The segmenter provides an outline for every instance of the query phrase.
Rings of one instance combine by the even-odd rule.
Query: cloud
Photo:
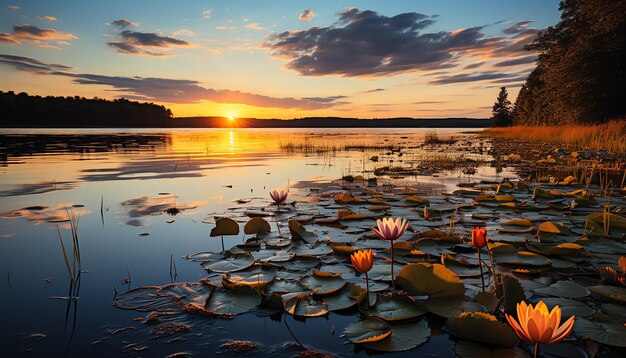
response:
[[[175,47],[192,47],[191,43],[187,41],[165,36],[155,33],[124,30],[118,34],[121,40],[108,42],[107,45],[117,50],[118,53],[126,54],[155,56],[156,57],[170,56],[170,54],[162,52],[155,51],[155,49],[162,50],[169,50]]]
[[[126,19],[117,19],[119,20],[112,21],[110,24],[117,27],[121,28],[125,28],[131,26],[139,26],[139,23]]]
[[[526,27],[535,21],[529,20],[526,21],[522,21],[518,22],[511,26],[507,28],[503,29],[503,33],[511,35],[513,34],[517,34],[525,32],[531,30],[531,31],[535,31],[537,30],[530,28]]]
[[[192,37],[197,35],[195,32],[189,29],[185,28],[182,28],[172,33],[172,36],[181,36]]]
[[[210,19],[213,13],[213,10],[209,8],[204,8],[202,12],[202,17],[205,19]]]
[[[496,67],[502,67],[515,66],[525,64],[529,64],[533,63],[537,60],[537,56],[536,55],[532,55],[532,56],[521,57],[513,59],[502,61],[494,64],[493,66]]]
[[[479,67],[486,63],[484,62],[476,62],[478,63],[473,63],[465,66],[463,69],[474,69]]]
[[[39,15],[38,17],[43,20],[52,21],[57,21],[57,18],[53,16],[47,15]]]
[[[305,9],[299,16],[298,18],[302,21],[309,21],[313,19],[313,18],[318,15],[312,10],[310,9]]]
[[[48,48],[59,48],[55,45],[69,45],[68,40],[72,40],[77,38],[77,36],[50,28],[43,28],[30,24],[19,24],[13,26],[13,33],[0,33],[0,43],[20,44],[23,42],[33,43],[41,47]]]
[[[231,103],[262,107],[313,110],[328,108],[350,103],[344,100],[347,96],[307,97],[302,98],[288,97],[273,97],[257,94],[225,89],[220,90],[203,87],[198,81],[192,80],[143,77],[109,76],[94,74],[83,74],[68,71],[69,67],[61,65],[48,63],[30,58],[8,55],[0,55],[0,64],[9,65],[19,70],[42,75],[62,76],[71,79],[74,83],[86,85],[99,85],[106,86],[123,93],[122,97],[139,100],[182,104],[195,103],[202,101],[209,101],[217,103]]]
[[[439,76],[434,80],[429,82],[429,84],[442,84],[461,83],[481,81],[485,80],[504,79],[509,79],[518,77],[520,75],[514,74],[505,73],[497,72],[483,72],[485,73],[471,74],[466,73],[462,74],[450,75]]]
[[[7,6],[8,9],[14,11],[19,11],[20,9],[20,7],[15,5],[11,5]]]
[[[446,101],[419,101],[411,103],[417,105],[430,104],[434,104],[449,103]]]
[[[250,29],[257,30],[266,30],[268,29],[264,27],[258,23],[249,23],[251,24],[246,24],[245,27]]]
[[[379,14],[374,11],[349,8],[338,14],[338,22],[326,27],[311,27],[305,30],[289,30],[267,36],[260,45],[273,56],[287,60],[285,67],[306,76],[334,75],[347,77],[392,75],[410,72],[448,69],[459,65],[461,59],[498,57],[499,58],[513,54],[519,56],[528,40],[526,36],[488,36],[483,30],[486,26],[478,26],[450,31],[428,32],[424,30],[435,22],[435,17],[413,12],[403,13],[389,17]]]
[[[373,93],[378,92],[385,91],[388,89],[382,88],[374,88],[376,89],[367,90],[360,93]]]

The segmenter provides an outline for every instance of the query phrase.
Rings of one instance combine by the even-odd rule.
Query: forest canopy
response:
[[[144,103],[122,99],[108,100],[96,98],[90,99],[77,96],[73,97],[31,96],[23,92],[16,95],[13,91],[4,92],[0,91],[0,110],[2,114],[0,122],[0,127],[169,127],[172,123],[172,112],[164,106],[151,103]]]
[[[626,1],[610,0],[565,0],[560,3],[561,19],[559,23],[542,31],[532,43],[526,46],[527,50],[539,52],[537,66],[530,74],[520,91],[515,104],[513,124],[526,125],[556,125],[576,123],[598,123],[613,119],[623,119],[626,112],[625,87],[626,35]]]

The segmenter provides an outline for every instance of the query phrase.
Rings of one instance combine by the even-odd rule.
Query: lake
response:
[[[470,164],[424,173],[374,175],[373,170],[384,166],[405,165],[425,169],[427,163],[458,158],[475,160],[477,169],[471,180],[498,180],[516,175],[507,168],[497,168],[484,164],[493,159],[488,153],[490,139],[480,138],[464,129],[162,129],[16,129],[0,131],[2,162],[0,189],[0,317],[0,340],[5,356],[119,356],[123,353],[133,356],[165,356],[177,353],[199,356],[225,350],[220,346],[231,339],[257,342],[263,355],[292,356],[296,351],[289,342],[300,341],[304,346],[341,355],[368,356],[366,349],[356,349],[339,335],[355,317],[341,312],[304,320],[285,317],[287,322],[249,313],[230,319],[204,318],[185,321],[193,328],[185,334],[151,338],[151,330],[137,320],[146,318],[146,313],[120,309],[112,304],[115,295],[136,287],[165,285],[174,282],[197,282],[207,276],[207,271],[197,262],[186,260],[186,256],[201,252],[221,252],[221,239],[209,237],[216,216],[241,212],[243,206],[269,202],[269,191],[275,188],[290,189],[290,199],[306,201],[313,189],[342,188],[332,181],[351,175],[377,179],[377,186],[391,185],[411,187],[424,195],[436,195],[458,189],[457,184],[470,180],[463,172]],[[78,300],[65,300],[70,282],[59,237],[59,231],[67,247],[71,234],[68,217],[73,212],[79,219],[78,230],[82,269]],[[452,356],[453,339],[439,330],[411,354]],[[441,138],[456,137],[458,142],[444,152],[423,146],[426,134],[434,132]],[[242,243],[242,235],[223,237],[226,248]],[[165,212],[174,206],[176,212]]]

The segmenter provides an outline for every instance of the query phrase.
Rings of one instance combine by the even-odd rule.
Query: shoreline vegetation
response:
[[[491,119],[461,118],[385,118],[373,119],[330,117],[316,117],[296,118],[287,120],[279,119],[239,118],[231,122],[227,117],[214,116],[198,117],[173,117],[171,110],[163,106],[152,103],[145,103],[123,99],[108,100],[97,98],[89,99],[77,96],[71,97],[33,96],[23,92],[18,94],[12,91],[4,92],[0,91],[0,106],[4,113],[0,122],[0,128],[485,128],[491,126]]]
[[[544,142],[565,145],[573,145],[588,149],[599,150],[604,150],[614,152],[626,152],[626,119],[609,121],[603,124],[547,126],[528,126],[520,125],[509,127],[501,127],[487,128],[479,133],[483,135],[492,136],[507,139],[514,139],[535,142]]]

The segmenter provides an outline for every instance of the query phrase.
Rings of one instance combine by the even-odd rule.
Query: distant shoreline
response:
[[[149,129],[164,128],[162,129],[176,128],[180,129],[187,128],[193,129],[230,128],[269,128],[377,128],[484,128],[491,127],[492,122],[488,119],[449,118],[443,119],[425,119],[403,118],[379,119],[331,118],[308,118],[284,120],[270,119],[238,118],[231,122],[227,118],[217,117],[189,117],[185,118],[173,118],[166,127],[162,125],[154,126],[143,125],[137,126],[125,126],[115,125],[109,126],[69,125],[61,123],[54,125],[30,125],[24,124],[8,125],[4,122],[0,129],[56,129],[78,129],[82,128],[105,129],[125,128],[134,129],[144,128]]]

